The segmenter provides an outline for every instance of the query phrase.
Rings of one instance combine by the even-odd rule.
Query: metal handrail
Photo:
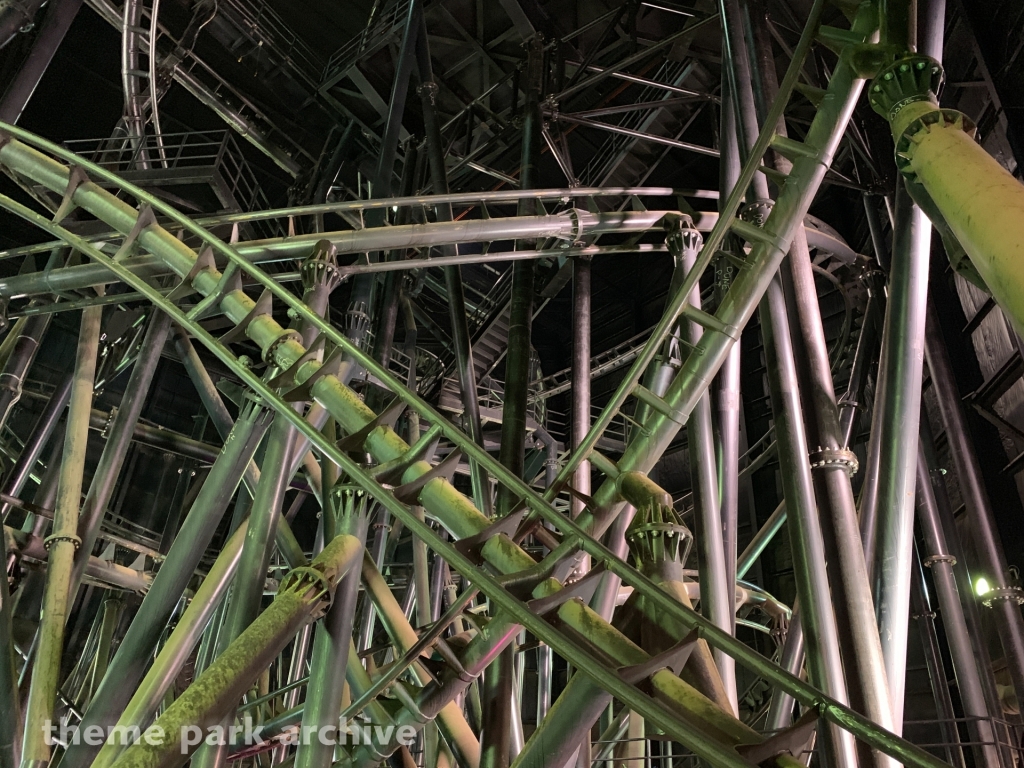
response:
[[[375,50],[385,43],[390,36],[397,33],[402,28],[411,0],[396,0],[377,21],[372,16],[360,34],[339,48],[329,59],[320,79],[319,87],[322,88],[344,76],[367,51]]]

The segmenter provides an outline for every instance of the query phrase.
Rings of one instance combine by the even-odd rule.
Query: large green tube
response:
[[[959,111],[939,108],[935,94],[943,78],[940,64],[927,56],[909,55],[897,61],[877,76],[868,91],[872,105],[890,124],[896,145],[897,163],[908,180],[910,190],[918,199],[922,189],[927,199],[919,201],[932,219],[939,213],[970,258],[998,305],[1006,312],[1018,334],[1024,335],[1024,186],[975,140],[973,123]]]

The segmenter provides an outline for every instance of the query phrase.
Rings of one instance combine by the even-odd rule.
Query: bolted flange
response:
[[[934,130],[939,129],[951,128],[955,130],[961,130],[973,137],[976,133],[976,126],[967,116],[957,110],[949,109],[937,109],[921,116],[910,123],[896,142],[895,159],[898,169],[908,178],[912,180],[917,177],[911,166],[914,150],[924,135]]]
[[[703,235],[695,228],[691,217],[685,214],[666,216],[663,220],[663,226],[666,231],[666,245],[670,253],[678,259],[685,250],[699,250],[703,244]]]
[[[758,227],[763,227],[774,205],[774,201],[769,199],[763,200],[755,200],[741,207],[739,213],[739,218]]]
[[[329,241],[325,239],[317,242],[309,256],[303,261],[301,269],[303,287],[307,291],[319,286],[324,286],[328,291],[332,291],[341,283],[341,276],[339,272],[336,247]]]
[[[880,72],[870,84],[868,99],[873,109],[891,123],[899,112],[909,104],[920,101],[930,101],[937,104],[937,96],[944,79],[944,73],[940,63],[929,57],[917,54],[911,54],[898,59]]]

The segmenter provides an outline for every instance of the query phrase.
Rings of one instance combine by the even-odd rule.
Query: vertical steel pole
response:
[[[571,446],[574,450],[585,438],[591,426],[591,298],[592,294],[591,281],[592,261],[590,257],[576,257],[573,262],[572,295],[572,348],[571,371]],[[582,494],[589,496],[591,492],[591,471],[589,461],[583,460],[573,476],[573,487]],[[575,518],[583,511],[584,503],[574,496],[571,501],[571,513]]]
[[[856,660],[848,680],[855,705],[884,727],[892,723],[886,683],[879,676],[881,655],[867,578],[856,530],[852,490],[840,464],[837,471],[822,472],[812,478],[814,490],[813,500],[823,507],[822,543],[827,552],[822,561],[839,564],[839,574],[813,585],[818,598],[827,597],[834,626],[841,625],[845,630],[834,637],[837,642],[851,646],[844,656]],[[796,227],[788,267],[783,265],[782,276],[791,278],[791,296],[797,303],[792,319],[801,332],[791,335],[780,327],[773,333],[790,347],[799,347],[798,362],[782,360],[783,364],[795,364],[799,390],[811,401],[803,417],[814,416],[815,447],[841,449],[837,436],[820,428],[830,420],[838,429],[838,420],[826,352],[823,372],[818,354],[812,362],[809,356],[825,348],[812,275],[808,287],[805,275],[811,270],[802,228]],[[754,77],[743,34],[743,14],[738,0],[722,0],[721,5],[729,47],[739,124],[745,140],[740,147],[751,147],[757,134],[758,126],[753,90]],[[769,62],[761,44],[761,66],[757,78],[767,100],[775,96],[774,61]],[[767,180],[759,173],[754,180],[754,197],[769,199]],[[807,441],[813,437],[800,430],[804,453],[788,457],[800,466],[808,465]],[[808,648],[815,643],[814,633],[826,631],[820,626],[803,626]],[[794,652],[789,662],[797,664],[797,636],[790,641]],[[816,621],[805,607],[800,613],[807,624]],[[840,598],[833,601],[824,589],[827,584]],[[819,638],[828,644],[834,639],[826,633]],[[838,683],[836,670],[830,670],[830,680]],[[868,621],[866,632],[854,625]],[[826,649],[821,649],[834,663],[835,657]],[[848,553],[851,534],[855,552]],[[826,672],[819,658],[818,671]],[[784,133],[784,125],[771,127]],[[802,605],[810,598],[801,595]],[[790,494],[786,494],[788,510]],[[830,542],[845,542],[837,546]]]
[[[886,671],[892,699],[895,733],[902,733],[906,656],[913,549],[914,495],[915,490],[923,360],[924,328],[931,233],[931,225],[901,185],[897,188],[895,234],[879,378],[872,422],[872,440],[879,448],[876,505],[861,510],[862,522],[876,518],[874,541],[864,541],[867,562],[874,562],[875,591]]]
[[[251,408],[242,412],[176,536],[157,576],[120,644],[92,703],[83,715],[82,727],[98,726],[105,727],[114,723],[132,694],[132,689],[142,677],[163,630],[214,534],[252,456],[269,425],[267,414],[259,408]],[[70,765],[87,764],[98,748],[82,742],[70,745],[63,759]]]
[[[692,486],[700,550],[700,586],[702,611],[717,626],[728,632],[732,632],[735,620],[735,580],[729,582],[718,494],[718,479],[712,428],[710,394],[705,392],[687,422],[687,436],[690,458]],[[678,248],[678,274],[685,274],[693,267],[702,243],[701,235],[694,229],[683,229],[669,235],[670,250]],[[735,660],[715,648],[713,654],[734,715],[739,713],[735,677]],[[696,347],[704,330],[696,323],[686,322],[680,326],[690,344]],[[701,307],[700,287],[696,284],[688,302],[697,309]]]
[[[782,483],[789,513],[788,519],[801,613],[801,625],[805,638],[809,680],[839,701],[846,702],[848,698],[831,595],[825,587],[828,583],[823,535],[815,501],[811,467],[805,458],[808,454],[807,440],[803,427],[801,397],[781,280],[777,278],[769,287],[761,308],[761,323],[774,416]],[[848,732],[831,726],[828,730],[829,763],[852,768],[858,765],[855,741]]]
[[[448,266],[444,270],[456,363],[463,403],[465,427],[473,441],[483,447],[483,439],[473,355],[460,267]],[[419,15],[419,36],[417,42],[417,57],[421,82],[420,89],[426,145],[434,194],[448,194],[449,188],[444,157],[444,148],[435,103],[438,87],[434,81],[427,34],[422,11]],[[470,461],[471,478],[474,498],[479,509],[488,515],[491,505],[490,493],[486,474],[476,462]],[[435,207],[437,221],[452,221],[451,204],[440,204]],[[457,254],[457,247],[451,245],[442,247],[442,255],[449,256]]]
[[[993,588],[991,603],[1014,689],[1019,700],[1024,701],[1024,622],[1019,605],[1020,589],[1013,584],[976,453],[934,306],[929,305],[925,343],[925,351],[932,383],[969,521],[968,528],[973,538],[979,559],[978,576],[983,576]]]
[[[924,579],[923,567],[915,545],[913,554],[912,591],[910,603],[913,617],[917,625],[933,697],[940,722],[939,727],[944,743],[944,749],[947,762],[958,768],[964,768],[965,764],[955,712],[950,692],[930,598]],[[998,753],[994,753],[997,762],[981,764],[999,766]]]
[[[129,448],[133,434],[155,375],[170,328],[170,317],[158,310],[154,310],[121,402],[113,421],[100,459],[92,478],[81,512],[78,529],[83,541],[76,555],[72,584],[72,599],[76,592],[98,536],[101,523]]]
[[[341,709],[347,661],[352,639],[353,622],[360,586],[359,569],[354,569],[341,580],[330,608],[322,623],[317,623],[302,723],[303,728],[316,727],[318,731],[323,728],[337,725]],[[364,543],[367,535],[364,492],[338,488],[331,491],[325,490],[324,521],[329,516],[336,516],[331,525],[325,525],[325,541],[329,534],[351,536]],[[334,746],[319,739],[300,740],[294,759],[295,768],[328,768],[334,759]]]
[[[963,709],[966,717],[974,719],[969,725],[979,764],[996,766],[1002,763],[990,717],[1001,716],[1001,711],[991,711],[982,681],[982,674],[991,675],[991,667],[982,668],[978,650],[971,640],[954,570],[956,559],[947,543],[947,531],[940,514],[938,498],[941,483],[941,492],[945,494],[945,484],[940,473],[933,474],[926,455],[926,445],[932,441],[927,419],[922,418],[922,430],[918,461],[916,493],[919,525],[923,539],[921,552],[924,566],[930,569]],[[964,586],[964,597],[973,599],[972,588],[969,583]]]
[[[739,491],[740,403],[740,382],[741,344],[736,342],[730,350],[718,374],[716,390],[719,446],[718,465],[720,511],[725,568],[723,580],[730,593],[734,592],[737,575],[737,558]],[[720,120],[721,154],[719,176],[721,206],[737,184],[741,167],[736,118],[735,98],[731,64],[726,62],[722,69],[722,102]],[[716,657],[727,693],[734,706],[738,705],[734,660]],[[715,266],[717,299],[721,301],[727,293],[732,279],[732,265],[722,258]],[[735,634],[735,609],[729,611],[729,632]],[[727,38],[723,34],[723,51],[728,57],[729,47]]]
[[[500,462],[518,477],[522,477],[525,469],[525,449],[535,269],[533,261],[516,261],[513,266],[504,398],[501,429]],[[515,650],[514,644],[509,644],[484,671],[483,681],[484,729],[481,741],[481,768],[504,768],[508,767],[510,740],[511,674]],[[540,108],[544,55],[543,40],[537,35],[529,41],[522,141],[520,184],[522,189],[530,189],[536,186],[542,124]],[[500,485],[498,489],[498,515],[507,515],[518,501],[508,486]],[[534,211],[535,201],[520,201],[519,215],[528,215]],[[535,246],[529,243],[517,243],[517,248]]]
[[[829,458],[847,456],[838,425],[838,414],[806,238],[801,227],[795,229],[789,256],[781,271],[794,330],[791,336],[800,391],[810,406],[803,411],[808,446],[814,450],[816,469],[812,474],[816,501],[822,513],[822,531],[826,562],[839,566],[830,570],[828,584],[836,599],[832,600],[840,633],[838,639],[848,665],[846,669],[848,690],[854,706],[885,728],[893,723],[887,682],[881,672],[881,646],[875,626],[867,569],[859,543],[855,508],[850,479],[843,461],[824,462],[822,454],[832,454]],[[765,13],[756,12],[751,15],[759,64],[757,78],[766,99],[774,98],[777,88],[773,59],[762,20]],[[774,152],[773,162],[780,171],[788,172],[792,164],[785,158]],[[740,115],[745,128],[751,122],[747,106]],[[737,88],[743,94],[745,81],[737,72]],[[785,136],[785,125],[781,123],[773,129]],[[730,30],[739,22],[729,20]],[[810,638],[808,626],[803,631]],[[735,8],[729,18],[735,18]]]
[[[410,0],[389,103],[389,110],[373,180],[372,197],[379,198],[390,196],[394,168],[403,122],[411,72],[416,60],[416,43],[419,32],[418,16],[421,0]],[[360,345],[368,328],[368,318],[364,316],[369,311],[375,278],[373,274],[358,275],[352,282],[349,311],[352,323],[346,334]],[[378,226],[383,223],[383,212],[369,218]],[[347,381],[356,368],[350,362],[344,373]]]
[[[502,414],[500,462],[521,478],[524,473],[527,403],[530,366],[535,264],[531,261],[514,261],[511,293],[504,405]],[[536,166],[539,155],[542,123],[540,108],[540,91],[542,86],[544,49],[542,38],[536,37],[529,42],[526,81],[520,181],[521,189],[532,189],[536,184]],[[517,500],[509,489],[502,485],[498,490],[498,514],[508,514]],[[519,215],[531,215],[535,210],[536,201],[523,199],[519,206]],[[517,248],[530,248],[536,245],[531,242],[517,243]]]
[[[102,307],[90,307],[83,310],[76,358],[75,377],[72,389],[52,532],[46,541],[49,552],[45,592],[39,632],[40,640],[33,671],[25,723],[22,764],[27,768],[44,765],[50,758],[49,734],[43,728],[53,720],[65,627],[69,605],[69,590],[76,548],[80,542],[76,533],[84,470],[102,312]]]

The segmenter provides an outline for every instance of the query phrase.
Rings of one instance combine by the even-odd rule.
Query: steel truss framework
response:
[[[1024,327],[1016,245],[990,233],[1021,228],[1021,186],[967,138],[964,115],[938,108],[939,63],[907,49],[898,11],[878,1],[842,4],[848,27],[825,26],[826,2],[815,0],[782,80],[760,72],[768,104],[754,105],[756,64],[736,44],[739,2],[722,0],[727,57],[719,101],[739,118],[714,154],[727,166],[717,216],[643,210],[638,197],[705,195],[702,191],[636,187],[530,190],[538,146],[561,152],[543,119],[538,81],[543,43],[535,37],[523,75],[527,104],[520,192],[450,194],[432,95],[422,88],[433,196],[408,195],[194,219],[110,170],[14,125],[0,122],[0,167],[59,203],[49,216],[2,194],[0,207],[47,234],[48,243],[9,250],[6,259],[49,252],[56,268],[0,280],[0,296],[22,302],[0,354],[10,393],[0,417],[9,416],[52,315],[82,310],[74,373],[52,398],[2,488],[5,509],[27,513],[22,531],[5,530],[5,561],[45,560],[45,577],[36,572],[41,615],[32,644],[17,649],[7,579],[0,590],[0,697],[9,702],[0,733],[0,767],[145,768],[243,760],[317,768],[381,764],[512,768],[676,758],[718,766],[875,765],[1013,765],[1015,757],[998,715],[991,669],[970,651],[976,611],[955,536],[927,422],[917,445],[922,357],[906,350],[924,347],[946,427],[962,437],[953,448],[958,474],[975,479],[965,503],[979,528],[1012,686],[1024,694],[1024,625],[978,472],[943,344],[927,326],[927,215],[955,240],[1016,328]],[[578,306],[588,315],[590,258],[654,252],[671,254],[676,268],[664,313],[650,332],[603,355],[577,354],[571,367],[528,393],[529,344],[512,346],[503,387],[475,378],[459,266],[511,261],[509,340],[530,331],[535,260],[573,262]],[[849,371],[848,397],[836,399],[824,331],[808,244],[847,268],[864,258],[808,216],[867,82],[870,104],[891,123],[901,172],[887,295],[872,270],[859,273],[871,294]],[[165,344],[170,337],[224,443],[161,549],[158,573],[142,575],[94,555],[98,541],[119,542],[105,514],[132,440],[146,440],[139,415]],[[734,392],[740,338],[759,308],[775,439],[743,472],[778,458],[785,501],[742,554],[725,522],[738,504],[738,442],[716,460],[711,391]],[[428,267],[444,267],[453,320],[453,362],[466,429],[430,403],[411,321],[403,354],[373,347],[358,289],[385,275]],[[970,739],[961,738],[948,690],[934,694],[946,719],[942,758],[904,738],[903,691],[911,583],[915,481],[920,517]],[[107,440],[90,485],[83,485],[104,307],[133,302],[151,305],[121,406],[103,428]],[[743,578],[788,517],[799,606],[792,611]],[[852,418],[840,403],[862,398],[874,342],[883,338],[859,528],[853,493]],[[837,56],[800,140],[787,136],[786,117],[816,41]],[[691,495],[696,539],[670,495],[652,479],[655,467],[683,431],[694,468]],[[68,621],[85,582],[110,590],[80,663],[62,680]],[[303,552],[283,508],[285,493],[299,470],[322,509],[315,552]],[[759,605],[789,631],[776,661],[737,637],[736,601]],[[82,727],[171,734],[171,738],[52,745],[46,726],[69,715]],[[236,746],[175,738],[189,729],[232,728],[255,713],[270,742]],[[389,31],[403,18],[400,58],[407,70],[427,36],[417,1],[388,10]],[[411,534],[412,573],[401,601],[384,559],[394,521]],[[378,738],[340,745],[288,738],[361,717],[377,728]],[[742,719],[734,665],[773,690],[766,719]],[[537,728],[524,738],[521,647],[537,647]],[[538,405],[563,390],[575,398],[563,457]],[[67,405],[63,439],[32,505],[18,498]],[[193,339],[242,383],[233,419],[195,349]],[[490,402],[480,392],[500,399],[503,462],[488,452],[479,421]],[[526,426],[547,452],[544,490],[524,470]],[[344,279],[352,281],[353,307],[343,327],[328,318],[329,296]],[[625,368],[603,408],[591,419],[588,381]],[[621,74],[582,63],[561,97]],[[353,229],[295,235],[295,221],[342,215]],[[390,181],[401,120],[386,126],[378,177]],[[206,444],[177,435],[164,441],[190,460],[210,459]],[[369,259],[339,267],[338,254],[419,251],[409,260]],[[232,528],[211,564],[202,559],[235,498]],[[283,223],[290,235],[258,240],[243,228],[266,219]],[[964,191],[941,159],[944,152],[963,157],[972,184]],[[121,622],[121,588],[146,593],[129,623]],[[77,210],[109,231],[83,236],[67,220]],[[553,653],[573,672],[552,702]],[[684,568],[692,542],[700,552],[699,586]],[[910,423],[912,449],[900,450],[897,427]],[[486,211],[478,220],[453,216],[459,205]],[[488,253],[487,244],[513,240],[515,250]],[[592,126],[595,110],[562,118]],[[352,73],[346,60],[322,91]],[[634,239],[614,245],[596,244],[603,234]],[[387,636],[386,647],[373,647],[377,621]],[[189,685],[177,692],[174,682],[191,665]],[[458,253],[458,244],[483,244],[482,253]],[[816,263],[816,271],[845,290],[833,273]],[[273,668],[277,690],[259,688]],[[518,215],[490,215],[515,203]]]

